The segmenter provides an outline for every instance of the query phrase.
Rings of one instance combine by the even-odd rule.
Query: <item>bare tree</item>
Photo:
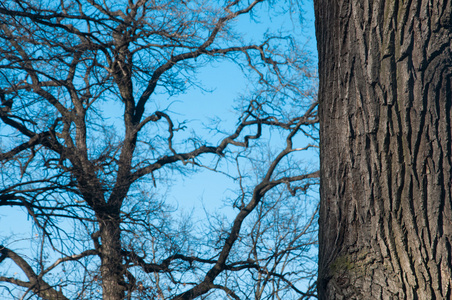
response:
[[[308,169],[302,162],[302,153],[316,147],[316,115],[315,81],[307,58],[294,38],[280,30],[245,40],[234,25],[248,15],[255,17],[264,0],[212,2],[208,1],[55,1],[10,0],[0,3],[0,22],[1,174],[0,205],[21,208],[34,221],[31,250],[14,249],[12,239],[3,239],[0,252],[2,295],[13,298],[72,299],[217,299],[221,297],[229,299],[276,299],[287,296],[303,299],[315,296],[309,284],[313,277],[310,246],[315,244],[315,205],[302,205],[309,187],[318,182],[318,171]],[[196,126],[179,119],[177,113],[168,108],[174,96],[197,86],[196,71],[215,62],[231,62],[240,67],[249,80],[249,87],[236,102],[237,120],[234,128],[221,128],[221,124],[211,125],[214,135],[206,135]],[[230,214],[209,215],[204,226],[175,214],[176,208],[167,203],[161,191],[173,174],[179,173],[186,176],[199,169],[225,174],[238,186],[236,198],[226,197]],[[120,121],[111,118],[112,108],[121,110]],[[156,101],[159,94],[166,94],[170,99],[162,104]],[[273,148],[264,159],[262,155],[269,143]],[[272,4],[279,12],[287,9]],[[276,142],[265,141],[271,136]]]

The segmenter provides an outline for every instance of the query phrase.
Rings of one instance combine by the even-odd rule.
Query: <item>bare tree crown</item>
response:
[[[237,20],[259,12],[266,1],[132,1],[65,0],[57,1],[9,0],[0,4],[0,64],[1,174],[4,179],[0,189],[0,205],[23,208],[33,220],[40,237],[33,262],[8,246],[7,239],[0,248],[0,264],[10,263],[24,275],[18,278],[0,272],[0,281],[9,286],[3,294],[13,298],[31,295],[45,299],[157,299],[192,299],[221,293],[235,299],[254,296],[257,300],[286,294],[306,298],[313,296],[312,287],[304,291],[296,282],[313,275],[289,262],[302,258],[311,244],[315,218],[301,213],[292,198],[317,183],[318,172],[304,170],[296,153],[316,147],[317,106],[315,96],[315,81],[309,60],[294,37],[287,33],[269,31],[258,38],[245,39],[236,28]],[[236,128],[210,127],[221,138],[214,143],[177,118],[177,114],[154,101],[161,93],[170,98],[197,86],[196,71],[215,62],[229,62],[239,66],[250,81],[249,89],[238,99]],[[228,202],[236,213],[231,223],[220,222],[221,217],[210,216],[203,235],[193,233],[193,223],[175,217],[155,187],[171,177],[169,171],[183,174],[202,168],[226,174],[238,184],[237,198]],[[277,133],[282,145],[264,159],[261,139],[269,132]],[[109,118],[110,107],[121,108],[121,120],[112,122]],[[299,147],[301,135],[311,140]],[[228,172],[224,165],[233,166],[238,171]],[[254,166],[255,177],[245,175]],[[283,218],[288,224],[273,225]],[[286,215],[281,213],[289,207],[291,212]]]

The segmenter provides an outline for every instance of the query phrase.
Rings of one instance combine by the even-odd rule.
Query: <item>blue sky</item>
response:
[[[210,117],[219,116],[235,124],[236,118],[231,103],[246,86],[245,77],[239,68],[231,63],[223,63],[210,67],[206,67],[199,74],[198,79],[204,87],[212,91],[211,93],[203,92],[198,89],[193,89],[186,94],[175,97],[171,107],[178,111],[185,111],[186,115],[180,114],[181,119],[187,118],[193,121],[189,124],[197,124],[201,125]],[[201,171],[186,177],[180,176],[171,192],[168,196],[168,200],[177,205],[183,205],[187,209],[202,210],[203,206],[213,210],[226,207],[220,205],[222,199],[229,195],[225,189],[233,186],[233,182],[222,175],[206,171]],[[306,1],[304,7],[305,12],[302,27],[297,30],[301,36],[300,41],[304,42],[304,49],[311,55],[314,65],[317,60],[317,54],[314,23],[313,1]],[[269,25],[262,16],[259,24],[251,23],[247,20],[242,21],[247,24],[246,31],[260,35]],[[306,160],[312,160],[314,164],[318,164],[318,157],[316,151],[311,151],[312,158],[307,156]],[[287,19],[283,20],[274,20],[291,27],[293,22]]]

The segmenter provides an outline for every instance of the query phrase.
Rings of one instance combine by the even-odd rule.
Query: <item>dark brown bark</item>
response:
[[[450,299],[452,287],[451,244],[452,234],[451,173],[451,81],[452,67],[451,42],[451,3],[447,1],[397,1],[316,0],[315,5],[320,74],[319,109],[321,128],[321,195],[319,277],[318,286],[320,299]]]
[[[109,300],[124,299],[126,289],[124,279],[124,270],[122,260],[120,232],[120,224],[119,211],[116,213],[106,213],[101,215],[99,219],[99,233],[102,244],[100,245],[101,251],[100,250],[101,265],[100,269],[102,280],[102,292],[103,299]]]

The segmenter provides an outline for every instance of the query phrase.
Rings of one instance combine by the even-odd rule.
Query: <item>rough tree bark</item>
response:
[[[451,84],[452,66],[451,43],[451,1],[315,0],[315,6],[320,75],[319,108],[321,127],[321,196],[319,278],[319,299],[451,299],[452,281],[451,251],[452,229],[451,170]]]

